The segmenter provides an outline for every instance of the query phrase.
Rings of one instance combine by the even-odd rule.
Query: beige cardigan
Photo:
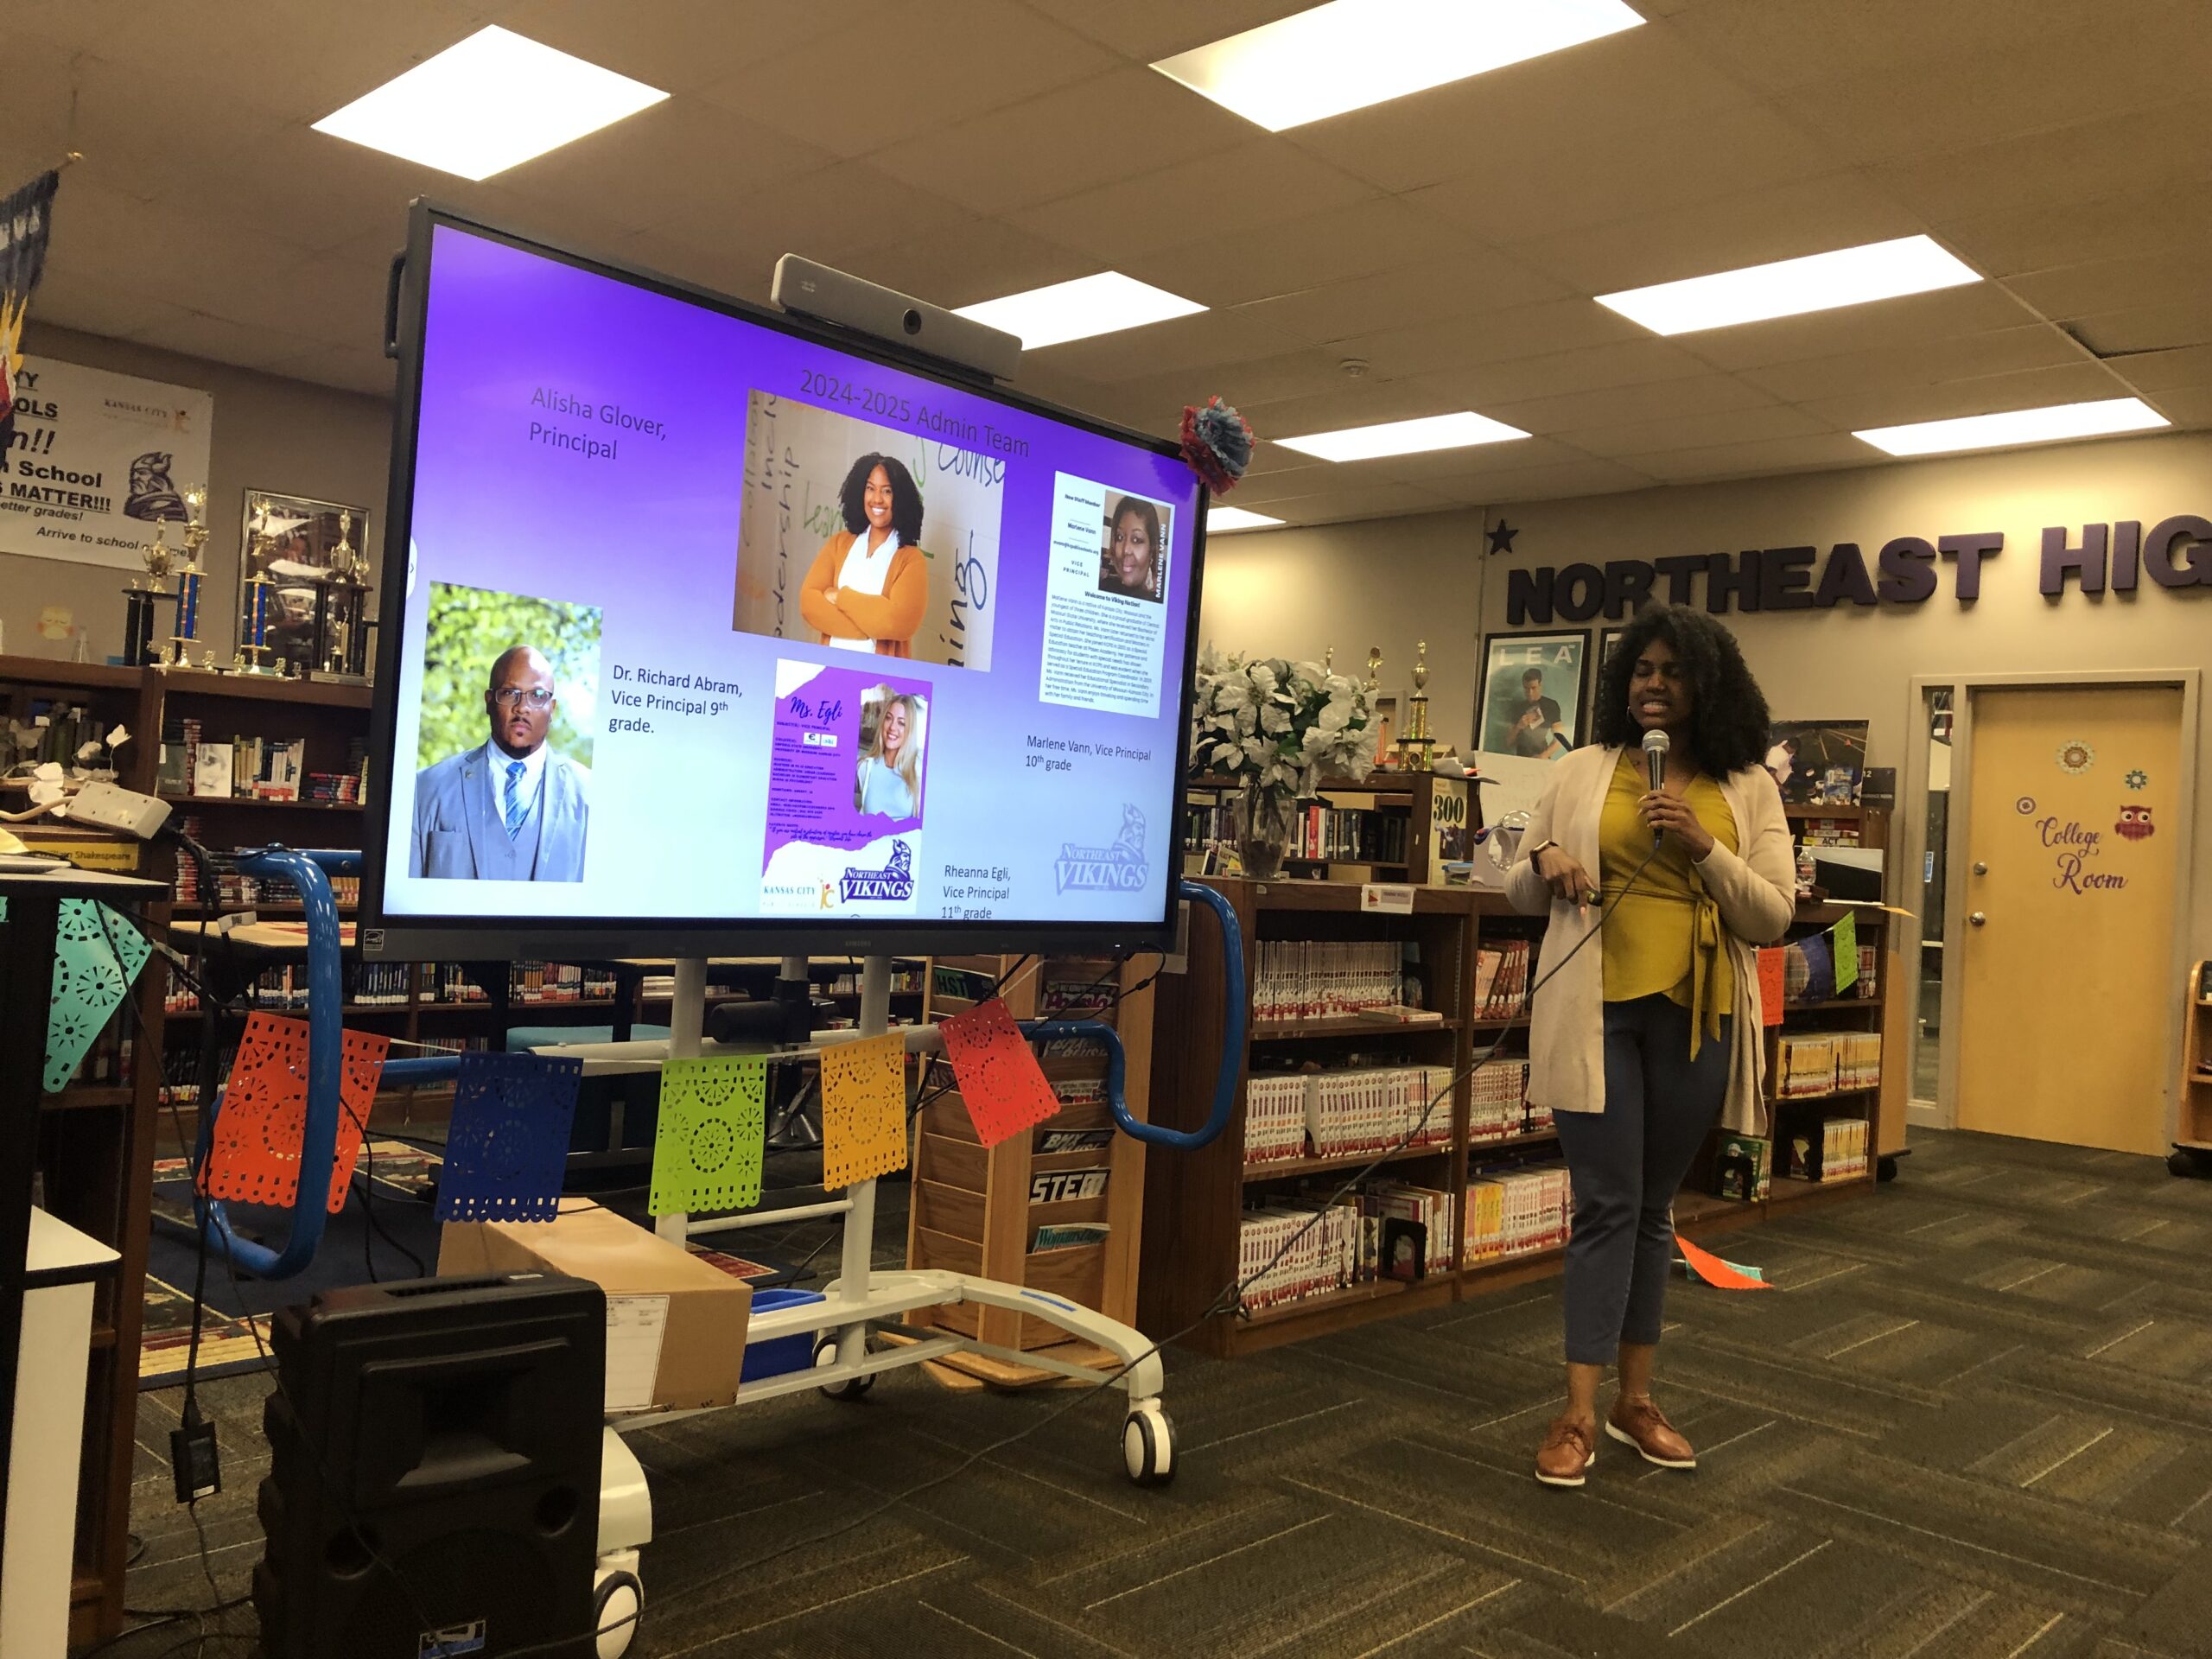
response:
[[[1595,876],[1600,866],[1599,834],[1603,804],[1622,750],[1592,747],[1575,750],[1555,764],[1522,840],[1521,855],[1507,876],[1506,893],[1516,908],[1527,914],[1551,916],[1538,964],[1540,974],[1566,963],[1535,995],[1531,1022],[1529,1100],[1554,1112],[1604,1110],[1602,947],[1595,942],[1567,957],[1596,927],[1602,908],[1554,901],[1533,862],[1535,853],[1555,843]],[[1739,854],[1719,844],[1697,868],[1720,913],[1735,986],[1730,1078],[1722,1121],[1732,1133],[1764,1134],[1764,1046],[1755,947],[1781,939],[1795,915],[1796,873],[1791,842],[1777,787],[1768,771],[1753,766],[1718,780],[1735,821]]]

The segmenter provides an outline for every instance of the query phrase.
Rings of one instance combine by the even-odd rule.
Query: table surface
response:
[[[166,883],[114,873],[63,868],[40,873],[0,871],[0,897],[15,893],[75,897],[113,898],[118,899],[149,899],[168,893]]]

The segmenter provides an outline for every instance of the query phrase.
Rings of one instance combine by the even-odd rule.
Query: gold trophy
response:
[[[271,663],[268,636],[275,585],[268,580],[267,568],[274,545],[269,531],[270,503],[265,498],[255,501],[246,550],[238,632],[238,647],[232,664],[233,672],[260,677],[283,677],[286,670],[282,660]]]
[[[156,662],[157,655],[153,642],[156,603],[171,598],[167,584],[175,555],[166,541],[166,521],[156,521],[155,538],[137,550],[146,569],[143,576],[133,577],[124,590],[127,606],[124,654],[125,666],[145,666]]]
[[[340,511],[340,539],[329,552],[329,572],[317,588],[315,653],[311,678],[329,682],[366,685],[368,563],[365,554],[353,544],[350,538],[352,515],[349,510]]]
[[[1426,660],[1426,640],[1417,642],[1417,660],[1413,671],[1414,690],[1409,700],[1406,733],[1397,741],[1401,764],[1410,772],[1428,772],[1432,766],[1431,753],[1436,742],[1430,730],[1428,718],[1428,697],[1425,688],[1429,671]]]

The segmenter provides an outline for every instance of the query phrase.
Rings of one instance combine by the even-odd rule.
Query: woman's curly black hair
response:
[[[1687,736],[1700,766],[1716,776],[1762,764],[1769,745],[1770,718],[1767,702],[1729,629],[1707,614],[1685,607],[1667,606],[1644,612],[1630,623],[1600,670],[1596,696],[1594,736],[1599,745],[1635,747],[1643,734],[1629,709],[1629,690],[1637,662],[1652,639],[1665,639],[1683,667],[1692,701]]]
[[[842,521],[847,531],[857,537],[869,528],[864,508],[865,492],[870,474],[879,466],[886,472],[893,499],[892,526],[904,547],[918,543],[923,523],[922,496],[907,468],[899,460],[878,453],[863,454],[855,461],[840,488],[839,496]]]

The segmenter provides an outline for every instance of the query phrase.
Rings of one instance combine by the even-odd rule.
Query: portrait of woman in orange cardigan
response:
[[[823,645],[899,658],[912,655],[911,639],[922,622],[928,603],[927,562],[918,544],[922,524],[922,497],[906,466],[890,456],[871,452],[855,460],[838,493],[844,529],[828,537],[799,590],[801,616],[817,630]]]

